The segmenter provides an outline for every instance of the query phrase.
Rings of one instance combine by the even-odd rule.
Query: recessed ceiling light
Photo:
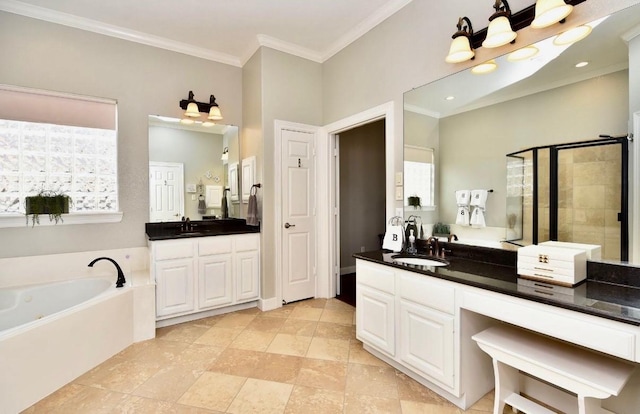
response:
[[[450,101],[455,99],[455,97],[453,96],[447,96],[445,99],[445,100]]]
[[[583,61],[578,63],[574,66],[577,68],[581,68],[586,66],[590,63],[586,61]]]

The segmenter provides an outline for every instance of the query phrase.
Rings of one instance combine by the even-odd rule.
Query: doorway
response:
[[[338,147],[337,174],[337,182],[339,198],[339,231],[338,238],[340,270],[338,276],[336,297],[340,300],[355,306],[355,264],[354,253],[380,249],[379,235],[384,232],[385,214],[385,119],[380,119],[340,133],[336,138]]]

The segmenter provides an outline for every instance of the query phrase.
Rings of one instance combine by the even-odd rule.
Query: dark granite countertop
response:
[[[427,275],[442,279],[533,301],[638,326],[640,326],[640,290],[638,286],[616,284],[603,281],[602,273],[617,274],[621,273],[605,263],[596,263],[588,262],[588,279],[572,289],[571,294],[556,294],[550,295],[536,292],[533,288],[519,284],[515,265],[498,264],[472,260],[467,257],[446,257],[449,265],[445,267],[435,267],[411,265],[395,263],[391,257],[398,254],[383,251],[372,251],[354,254],[355,258]],[[632,267],[637,280],[640,268]],[[629,272],[629,266],[623,266],[622,272]],[[594,277],[589,273],[595,273]]]
[[[247,225],[245,219],[230,218],[228,219],[223,219],[201,220],[185,222],[181,221],[172,222],[150,223],[145,223],[145,231],[149,240],[152,241],[201,237],[253,233],[260,233],[260,227]]]

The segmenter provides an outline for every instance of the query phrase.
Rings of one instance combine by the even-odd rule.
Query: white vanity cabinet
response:
[[[259,254],[260,246],[258,233],[192,238],[181,240],[164,240],[151,242],[151,268],[156,281],[156,319],[161,320],[253,301],[259,299]]]

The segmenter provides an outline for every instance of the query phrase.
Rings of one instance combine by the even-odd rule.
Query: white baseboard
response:
[[[341,275],[355,273],[356,271],[356,266],[354,265],[355,266],[343,267],[340,269],[340,273]]]
[[[273,310],[278,308],[282,306],[282,304],[278,302],[277,298],[273,297],[275,298],[259,299],[258,302],[258,307],[262,312]]]

